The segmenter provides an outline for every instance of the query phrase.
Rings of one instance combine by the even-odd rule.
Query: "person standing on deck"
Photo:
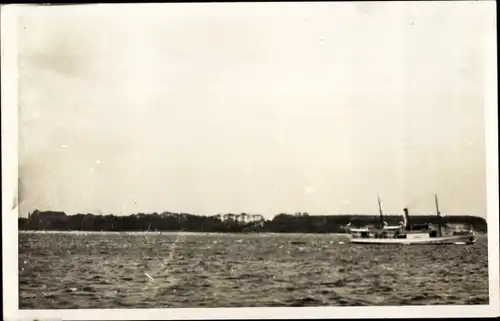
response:
[[[445,234],[446,232],[447,227],[448,229],[448,224],[447,224],[445,215],[440,211],[438,211],[438,218],[439,222],[438,223],[439,229],[440,229],[444,228]],[[442,233],[441,230],[440,232]]]
[[[402,229],[403,227],[403,229],[406,228],[407,224],[407,220],[405,215],[402,215],[401,220],[399,223]]]

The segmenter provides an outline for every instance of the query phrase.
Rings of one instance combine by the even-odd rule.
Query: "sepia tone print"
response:
[[[18,239],[18,310],[314,307],[483,306],[491,304],[489,248],[492,229],[488,212],[485,119],[486,44],[482,37],[492,26],[482,5],[435,2],[431,3],[370,3],[247,4],[173,4],[136,11],[117,7],[114,15],[91,6],[29,6],[17,11],[18,127],[18,193],[16,202]]]

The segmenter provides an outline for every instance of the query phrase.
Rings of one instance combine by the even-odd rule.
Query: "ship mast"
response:
[[[382,210],[380,197],[378,195],[378,204],[379,208],[380,222],[383,229],[384,226],[384,221],[383,212]]]
[[[438,226],[439,236],[442,236],[441,225],[441,212],[440,214],[438,199],[437,194],[435,194],[435,201],[436,211],[438,218]]]

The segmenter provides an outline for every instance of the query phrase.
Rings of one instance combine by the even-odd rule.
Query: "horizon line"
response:
[[[106,216],[130,216],[143,214],[144,215],[150,215],[155,214],[159,215],[164,214],[184,214],[198,216],[206,216],[208,217],[220,215],[222,216],[230,214],[239,216],[243,214],[251,216],[254,215],[261,216],[267,220],[266,215],[259,213],[242,212],[238,213],[233,213],[229,212],[227,213],[203,214],[199,213],[179,212],[164,211],[160,212],[148,212],[150,213],[140,212],[124,214],[103,213],[99,214],[88,212],[71,213],[69,214],[62,210],[44,210],[36,209],[23,215],[19,215],[18,218],[24,218],[23,216],[30,217],[28,216],[35,212],[52,212],[63,213],[66,215],[83,215]],[[380,216],[380,214],[374,213],[375,214],[363,213],[337,213],[333,214],[323,213],[321,214],[315,213],[306,212],[298,212],[288,213],[284,212],[276,214],[270,216],[270,220],[279,215],[289,215],[293,216],[299,214],[298,216],[372,216]],[[445,216],[465,216],[483,218],[486,222],[486,218],[478,215],[470,214],[446,214]],[[434,213],[432,214],[418,213],[416,214],[410,214],[410,216],[438,216]],[[384,216],[403,216],[404,213],[399,214],[385,213]]]

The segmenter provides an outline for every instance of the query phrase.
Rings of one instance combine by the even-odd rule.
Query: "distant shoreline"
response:
[[[323,235],[347,235],[347,232],[339,233],[319,233],[311,232],[307,233],[291,232],[209,232],[187,231],[92,231],[64,230],[18,230],[19,233],[24,234],[62,234],[66,233],[83,234],[159,234],[180,234],[178,233],[187,234],[211,234],[215,235],[220,234],[247,235],[259,234],[276,235],[289,235],[298,234],[302,235],[306,234]]]
[[[336,215],[311,215],[307,213],[285,214],[279,214],[269,220],[258,214],[249,214],[245,213],[237,214],[228,213],[209,216],[170,212],[147,214],[135,214],[124,216],[84,214],[67,215],[63,212],[47,211],[35,211],[26,218],[18,218],[18,230],[72,231],[119,232],[179,232],[220,233],[295,233],[318,234],[345,234],[346,227],[349,223],[353,227],[375,225],[380,224],[380,217],[376,215],[348,215],[344,214]],[[447,224],[472,226],[476,232],[487,232],[487,224],[485,219],[473,216],[449,216],[444,219]],[[435,215],[419,215],[410,217],[408,224],[438,224],[440,219]],[[390,225],[398,225],[401,220],[401,215],[384,215],[383,219]]]
[[[221,234],[246,235],[262,234],[269,235],[312,235],[349,235],[345,232],[331,233],[303,232],[236,232],[207,232],[185,231],[92,231],[64,230],[17,230],[21,234],[63,234],[67,233],[82,234],[146,234],[156,234],[160,235],[165,234],[177,234],[181,233],[186,234],[214,234],[212,235]],[[485,232],[476,232],[476,235],[486,236],[488,234]]]

